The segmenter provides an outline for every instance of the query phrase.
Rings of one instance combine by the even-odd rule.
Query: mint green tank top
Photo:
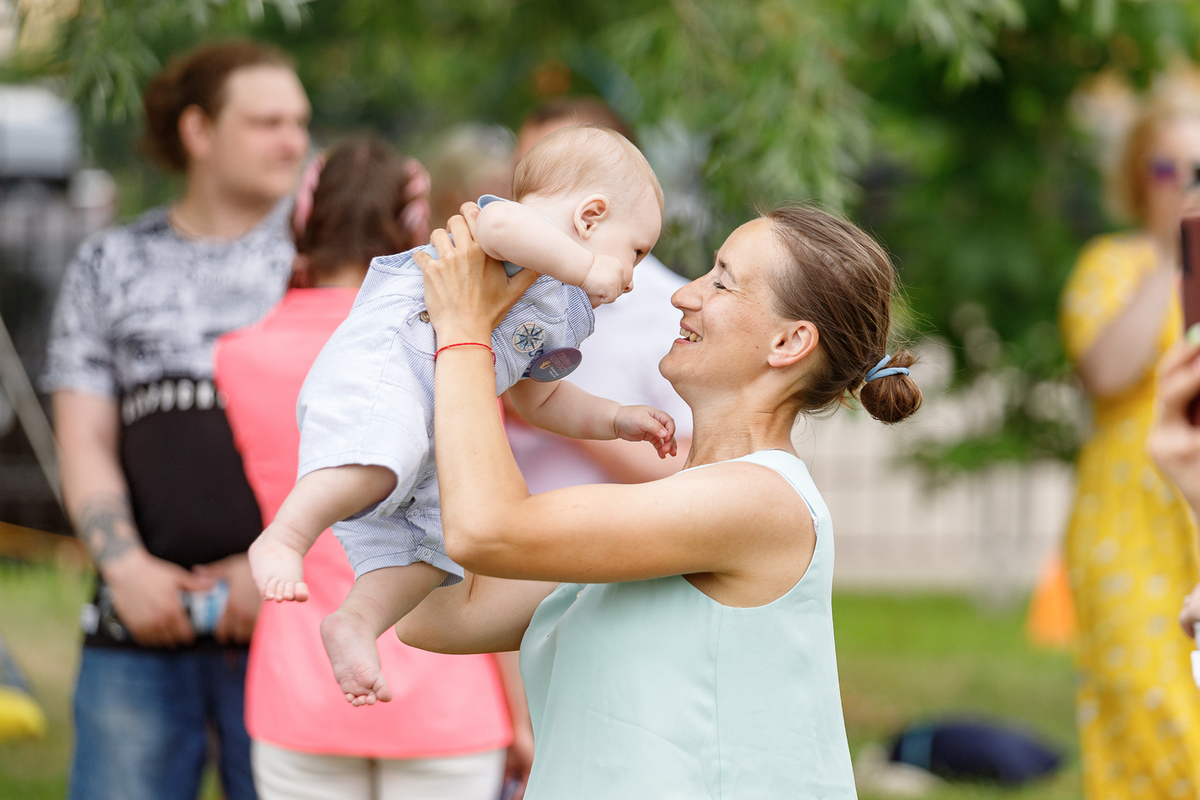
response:
[[[712,798],[725,800],[816,799],[846,800],[856,795],[840,699],[831,608],[833,549],[831,517],[802,461],[785,451],[767,449],[735,460],[767,466],[783,475],[804,500],[812,514],[817,535],[814,556],[803,578],[783,596],[764,606],[740,609],[719,604],[679,576],[612,584],[562,584],[539,605],[523,638],[519,657],[535,734],[535,758],[526,796],[527,800],[654,800]]]

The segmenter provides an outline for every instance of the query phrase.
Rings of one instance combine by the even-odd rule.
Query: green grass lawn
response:
[[[935,798],[1004,798],[1008,800],[1066,800],[1080,796],[1072,712],[1072,678],[1069,658],[1063,653],[1034,650],[1024,641],[1022,610],[983,614],[969,600],[954,596],[841,595],[835,598],[835,615],[842,694],[851,749],[855,754],[866,741],[884,740],[909,721],[965,712],[1018,722],[1069,753],[1066,770],[1056,779],[1019,791],[956,785]],[[49,799],[64,796],[70,741],[70,692],[78,662],[78,613],[91,585],[90,577],[71,570],[0,564],[0,632],[26,674],[49,719],[50,729],[45,739],[0,744],[0,798]],[[205,795],[217,796],[211,784]]]
[[[0,798],[7,800],[59,800],[65,796],[67,769],[71,746],[71,693],[78,666],[80,653],[79,612],[94,586],[91,574],[79,570],[41,565],[31,566],[0,561],[0,634],[29,682],[48,719],[48,735],[43,739],[0,743]],[[203,797],[207,800],[220,798],[214,775],[208,774]]]
[[[1055,778],[1018,791],[994,787],[957,785],[932,797],[942,800],[953,798],[1005,798],[1009,800],[1064,800],[1081,797],[1073,713],[1073,673],[1067,653],[1034,649],[1025,641],[1023,607],[1005,612],[981,612],[971,601],[958,596],[898,595],[838,595],[833,604],[844,712],[852,754],[868,741],[884,741],[910,721],[964,714],[1014,722],[1067,754],[1065,769]]]
[[[92,584],[91,577],[85,573],[42,566],[30,567],[0,561],[0,634],[28,680],[32,691],[47,715],[50,730],[43,740],[25,740],[0,744],[0,797],[34,800],[65,797],[66,770],[71,744],[70,692],[78,666],[79,646],[78,620],[81,606]]]

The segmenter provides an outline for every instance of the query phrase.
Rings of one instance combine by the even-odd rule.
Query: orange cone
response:
[[[1055,552],[1047,561],[1032,592],[1026,623],[1026,631],[1029,641],[1036,646],[1048,648],[1064,649],[1069,648],[1075,632],[1076,624],[1074,605],[1065,564],[1060,553]]]

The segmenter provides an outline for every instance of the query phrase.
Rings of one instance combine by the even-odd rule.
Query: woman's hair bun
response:
[[[861,404],[872,417],[886,424],[898,423],[915,413],[921,406],[923,398],[920,388],[909,374],[895,374],[880,377],[863,384],[858,393],[858,398]],[[916,360],[908,350],[899,350],[882,368],[902,367],[907,368],[914,364]]]

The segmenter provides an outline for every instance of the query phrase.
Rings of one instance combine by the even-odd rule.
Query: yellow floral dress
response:
[[[1200,777],[1200,692],[1192,680],[1189,652],[1194,648],[1175,622],[1182,600],[1199,578],[1195,528],[1187,507],[1156,471],[1144,449],[1153,414],[1154,374],[1152,367],[1129,389],[1117,396],[1093,400],[1093,434],[1079,456],[1077,492],[1066,538],[1067,561],[1078,617],[1076,660],[1079,671],[1076,720],[1080,731],[1084,793],[1089,800],[1124,800],[1128,798],[1196,798]],[[1060,320],[1068,356],[1076,363],[1132,299],[1144,278],[1155,268],[1155,255],[1149,240],[1136,234],[1099,237],[1084,249],[1063,293]],[[1177,298],[1172,298],[1159,337],[1159,355],[1181,335],[1181,312]]]

